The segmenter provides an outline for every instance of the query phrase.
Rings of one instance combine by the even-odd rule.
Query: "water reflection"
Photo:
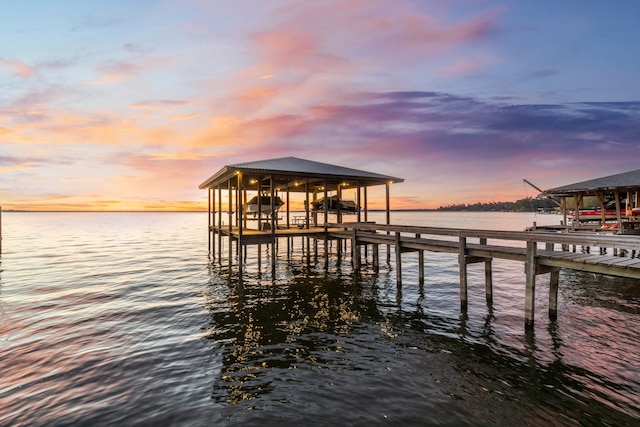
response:
[[[273,391],[274,376],[281,375],[283,370],[320,368],[329,362],[323,356],[328,351],[341,352],[339,337],[348,333],[365,319],[369,321],[381,318],[375,303],[375,294],[369,282],[347,280],[339,274],[321,275],[310,270],[303,264],[289,263],[287,272],[292,278],[285,284],[267,283],[247,274],[241,281],[237,276],[227,284],[225,295],[220,295],[218,289],[208,296],[207,308],[211,314],[211,326],[207,329],[206,338],[215,342],[223,348],[223,371],[213,386],[212,399],[236,404]]]
[[[498,314],[493,303],[488,302],[480,325],[465,312],[455,317],[435,314],[428,306],[430,290],[423,287],[397,289],[390,276],[379,275],[365,268],[361,274],[354,274],[350,264],[332,259],[327,270],[314,255],[297,257],[287,249],[287,260],[275,274],[263,275],[255,265],[244,268],[242,277],[231,271],[224,282],[212,281],[205,304],[212,318],[204,336],[220,349],[222,367],[212,386],[211,399],[227,405],[244,405],[249,409],[275,403],[291,403],[292,399],[282,389],[295,390],[306,376],[295,372],[302,370],[316,373],[362,371],[363,375],[373,368],[362,355],[363,349],[373,349],[374,359],[393,353],[402,354],[410,349],[419,349],[429,354],[445,354],[458,375],[465,377],[459,384],[449,385],[447,395],[455,400],[469,392],[469,384],[490,394],[494,405],[505,405],[504,401],[518,402],[514,411],[522,410],[550,422],[586,419],[597,422],[613,420],[624,424],[638,415],[638,404],[633,402],[635,380],[619,383],[610,380],[596,368],[587,369],[565,357],[565,341],[560,323],[549,321],[541,341],[533,328],[519,331],[521,345],[515,347],[503,336],[505,331],[496,328]],[[431,385],[441,391],[442,384]],[[383,388],[379,392],[390,393]]]

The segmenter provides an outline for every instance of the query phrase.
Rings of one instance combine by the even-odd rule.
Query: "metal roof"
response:
[[[554,188],[545,191],[541,194],[549,196],[566,196],[576,194],[594,194],[599,191],[627,191],[631,190],[636,191],[640,188],[640,169],[632,171],[626,172],[594,179],[576,183]]]
[[[355,169],[293,157],[279,158],[227,165],[200,185],[199,189],[214,188],[226,183],[240,172],[242,176],[244,185],[256,180],[260,181],[272,177],[275,185],[282,189],[288,188],[292,191],[305,191],[303,183],[315,185],[326,185],[331,188],[335,188],[339,184],[350,186],[363,186],[380,185],[389,182],[403,182],[405,179]]]

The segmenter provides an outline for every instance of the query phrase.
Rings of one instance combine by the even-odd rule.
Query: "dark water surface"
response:
[[[425,286],[418,286],[417,255],[403,255],[403,289],[398,293],[393,262],[387,264],[385,248],[381,247],[381,268],[375,273],[370,258],[356,275],[348,257],[338,260],[334,246],[326,269],[322,245],[307,252],[300,237],[287,249],[286,239],[279,243],[274,275],[269,246],[255,247],[248,248],[243,278],[228,269],[227,255],[208,257],[205,213],[9,213],[3,213],[3,252],[0,262],[0,425],[410,425],[640,425],[640,285],[637,281],[561,271],[558,321],[547,319],[548,276],[537,277],[536,327],[532,334],[523,331],[524,269],[522,263],[494,260],[494,304],[488,307],[484,295],[484,273],[481,266],[469,266],[469,311],[464,317],[459,310],[457,257],[451,255],[426,253]],[[438,226],[456,224],[469,228],[520,230],[532,223],[559,223],[560,217],[551,215],[405,212],[391,214],[393,223]]]

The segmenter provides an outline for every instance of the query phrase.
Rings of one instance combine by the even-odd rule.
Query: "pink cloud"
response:
[[[351,57],[366,58],[380,57],[391,62],[397,61],[400,56],[407,60],[413,57],[413,62],[423,60],[419,55],[464,45],[489,37],[498,27],[493,17],[499,12],[493,9],[483,15],[451,24],[443,22],[437,18],[420,10],[412,3],[393,0],[334,0],[325,2],[305,2],[278,9],[273,18],[273,26],[268,30],[254,34],[254,40],[264,56],[278,65],[308,63],[313,59],[313,64],[340,65],[342,61],[351,61]]]
[[[140,101],[130,105],[130,108],[140,109],[147,110],[159,110],[168,109],[176,107],[181,107],[190,103],[186,100],[182,100],[162,99],[164,100]]]
[[[34,68],[19,60],[10,60],[0,57],[0,67],[6,69],[11,73],[16,76],[23,77],[29,77],[35,74]]]
[[[451,64],[445,67],[440,70],[441,74],[456,77],[462,77],[472,75],[484,70],[498,61],[498,58],[492,55],[473,55],[466,58],[456,60]]]
[[[219,93],[221,86],[225,92],[222,99],[211,107],[213,114],[248,116],[279,115],[302,110],[330,99],[343,97],[346,86],[351,91],[366,88],[367,84],[363,76],[387,73],[399,65],[419,64],[444,53],[451,57],[452,51],[461,50],[490,36],[498,26],[494,17],[500,12],[493,10],[465,19],[446,22],[420,9],[413,3],[394,0],[331,0],[323,2],[300,2],[276,9],[269,13],[261,29],[251,33],[247,39],[249,52],[254,61],[236,72],[222,84],[216,82],[215,90]],[[471,73],[491,64],[491,54],[479,52],[466,62],[459,62],[447,72]]]
[[[104,64],[96,69],[100,76],[100,80],[89,84],[105,85],[118,83],[136,78],[146,70],[163,66],[170,62],[165,58],[142,58],[134,61],[112,61]]]

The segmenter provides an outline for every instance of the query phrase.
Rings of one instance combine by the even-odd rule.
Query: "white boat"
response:
[[[277,213],[280,208],[285,204],[280,197],[276,196],[274,199],[273,208],[273,212],[272,211],[271,201],[271,197],[262,195],[259,200],[257,196],[253,197],[247,204],[247,213],[253,215],[254,217],[258,215],[258,211],[263,215],[270,215],[274,213]]]

